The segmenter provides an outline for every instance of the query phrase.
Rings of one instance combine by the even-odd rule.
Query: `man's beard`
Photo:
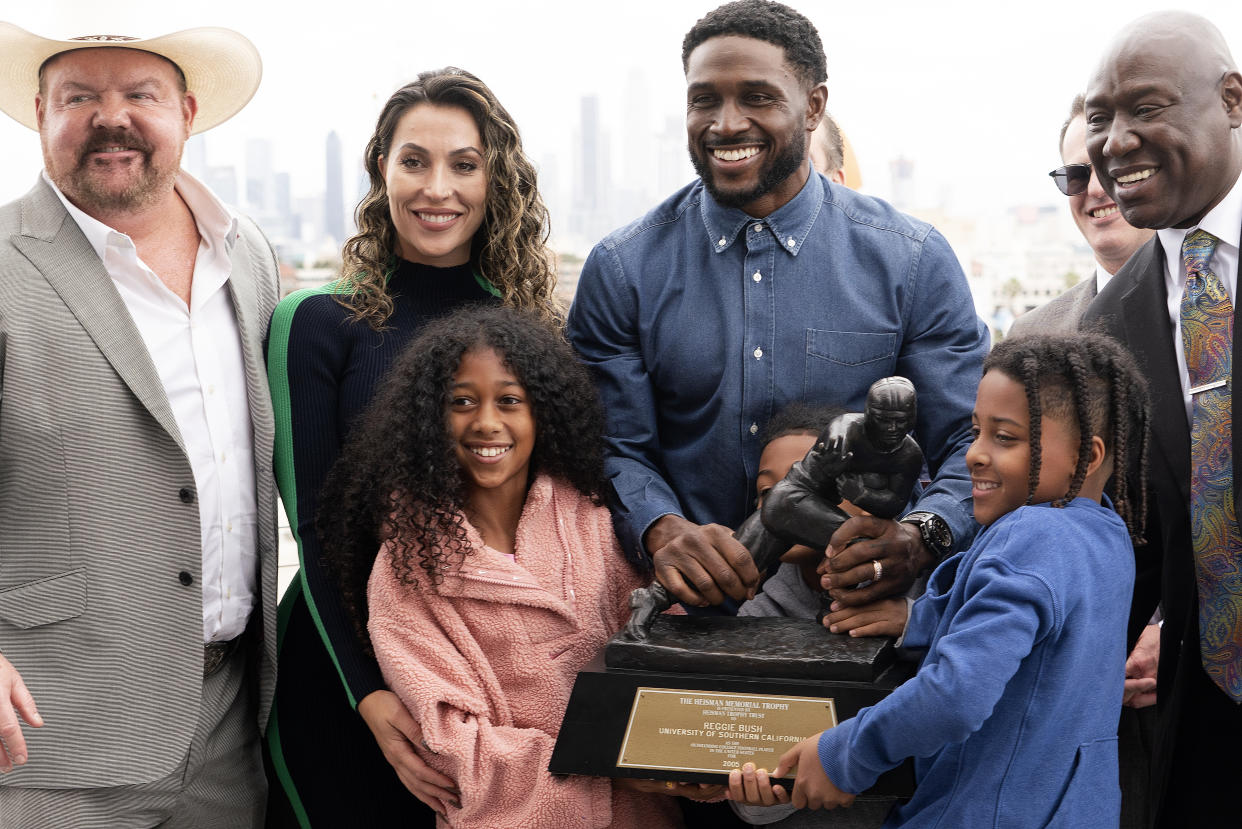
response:
[[[722,206],[734,208],[742,208],[769,193],[797,171],[804,161],[806,153],[806,134],[802,131],[796,131],[785,151],[769,160],[760,174],[757,184],[748,191],[723,192],[717,187],[707,155],[713,150],[707,148],[702,156],[698,151],[700,145],[690,142],[689,153],[694,168],[712,197]],[[716,145],[716,148],[729,145]]]
[[[66,171],[48,169],[49,173],[59,188],[81,208],[100,212],[131,211],[149,206],[171,191],[179,170],[180,154],[172,165],[164,167],[153,164],[154,148],[143,139],[123,129],[101,129],[93,134],[79,152],[76,166]],[[140,153],[141,158],[131,164],[140,165],[139,173],[130,179],[127,185],[119,190],[95,176],[97,162],[87,158],[91,154],[112,146],[122,146]]]

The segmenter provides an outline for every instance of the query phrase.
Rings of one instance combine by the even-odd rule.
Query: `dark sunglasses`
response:
[[[1066,165],[1049,172],[1059,190],[1066,196],[1074,196],[1083,193],[1087,188],[1091,174],[1091,163],[1079,163]]]

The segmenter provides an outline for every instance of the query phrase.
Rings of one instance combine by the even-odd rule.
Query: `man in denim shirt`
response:
[[[894,373],[911,379],[919,395],[916,434],[933,477],[904,523],[857,516],[834,536],[835,551],[824,584],[845,607],[902,591],[938,557],[967,544],[975,532],[964,454],[970,442],[970,413],[988,341],[960,267],[945,240],[931,227],[813,173],[806,153],[808,140],[824,113],[827,91],[824,53],[816,29],[803,15],[776,2],[741,0],[716,9],[693,26],[683,44],[690,154],[700,177],[636,222],[607,236],[586,261],[569,321],[569,338],[595,373],[608,416],[609,472],[619,498],[613,514],[623,546],[634,559],[652,558],[657,576],[677,599],[698,607],[753,595],[758,576],[747,552],[731,535],[751,509],[762,430],[772,414],[794,399],[861,409],[871,382]],[[869,580],[875,584],[847,594],[844,588]],[[846,540],[867,537],[843,551]]]

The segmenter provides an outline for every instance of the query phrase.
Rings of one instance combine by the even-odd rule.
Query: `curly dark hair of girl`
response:
[[[464,354],[475,349],[493,349],[525,389],[536,427],[530,470],[558,477],[599,503],[607,487],[603,466],[603,415],[593,383],[559,330],[533,313],[492,306],[469,307],[428,324],[396,360],[365,413],[359,419],[323,488],[316,524],[327,559],[340,584],[348,610],[366,644],[366,584],[382,540],[394,541],[393,566],[401,581],[417,586],[422,575],[434,584],[469,554],[462,515],[467,491],[446,421],[451,383]]]
[[[345,291],[337,299],[354,312],[354,321],[364,321],[379,331],[394,309],[385,286],[397,240],[380,159],[388,156],[398,123],[407,111],[420,104],[461,107],[474,119],[483,142],[488,187],[483,224],[473,240],[471,260],[478,273],[499,289],[504,305],[534,311],[543,318],[560,320],[561,312],[553,295],[556,279],[555,257],[547,245],[550,217],[537,189],[536,170],[524,152],[517,125],[486,84],[471,73],[452,67],[420,73],[417,80],[398,89],[384,105],[365,151],[364,166],[371,183],[355,212],[358,232],[343,245],[341,280]]]
[[[1076,467],[1067,494],[1053,503],[1062,507],[1078,495],[1085,478],[1092,436],[1100,436],[1114,459],[1114,503],[1136,544],[1141,544],[1146,517],[1146,481],[1150,440],[1147,384],[1130,353],[1105,334],[1085,332],[1071,335],[1038,335],[1017,337],[1000,342],[985,359],[983,371],[997,370],[1024,386],[1029,410],[1030,474],[1028,505],[1039,481],[1041,453],[1041,420],[1048,416],[1076,425],[1080,439]]]

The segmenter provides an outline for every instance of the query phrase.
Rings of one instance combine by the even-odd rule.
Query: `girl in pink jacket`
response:
[[[575,676],[628,617],[628,593],[645,580],[624,560],[599,494],[604,490],[600,408],[589,378],[559,334],[533,318],[505,308],[460,311],[431,325],[400,357],[335,469],[324,493],[320,526],[326,548],[342,551],[341,577],[347,600],[360,603],[366,570],[370,639],[386,680],[421,724],[425,762],[457,781],[461,799],[439,818],[441,827],[628,827],[654,829],[683,825],[675,794],[705,796],[698,786],[580,776],[554,777],[546,769]]]

